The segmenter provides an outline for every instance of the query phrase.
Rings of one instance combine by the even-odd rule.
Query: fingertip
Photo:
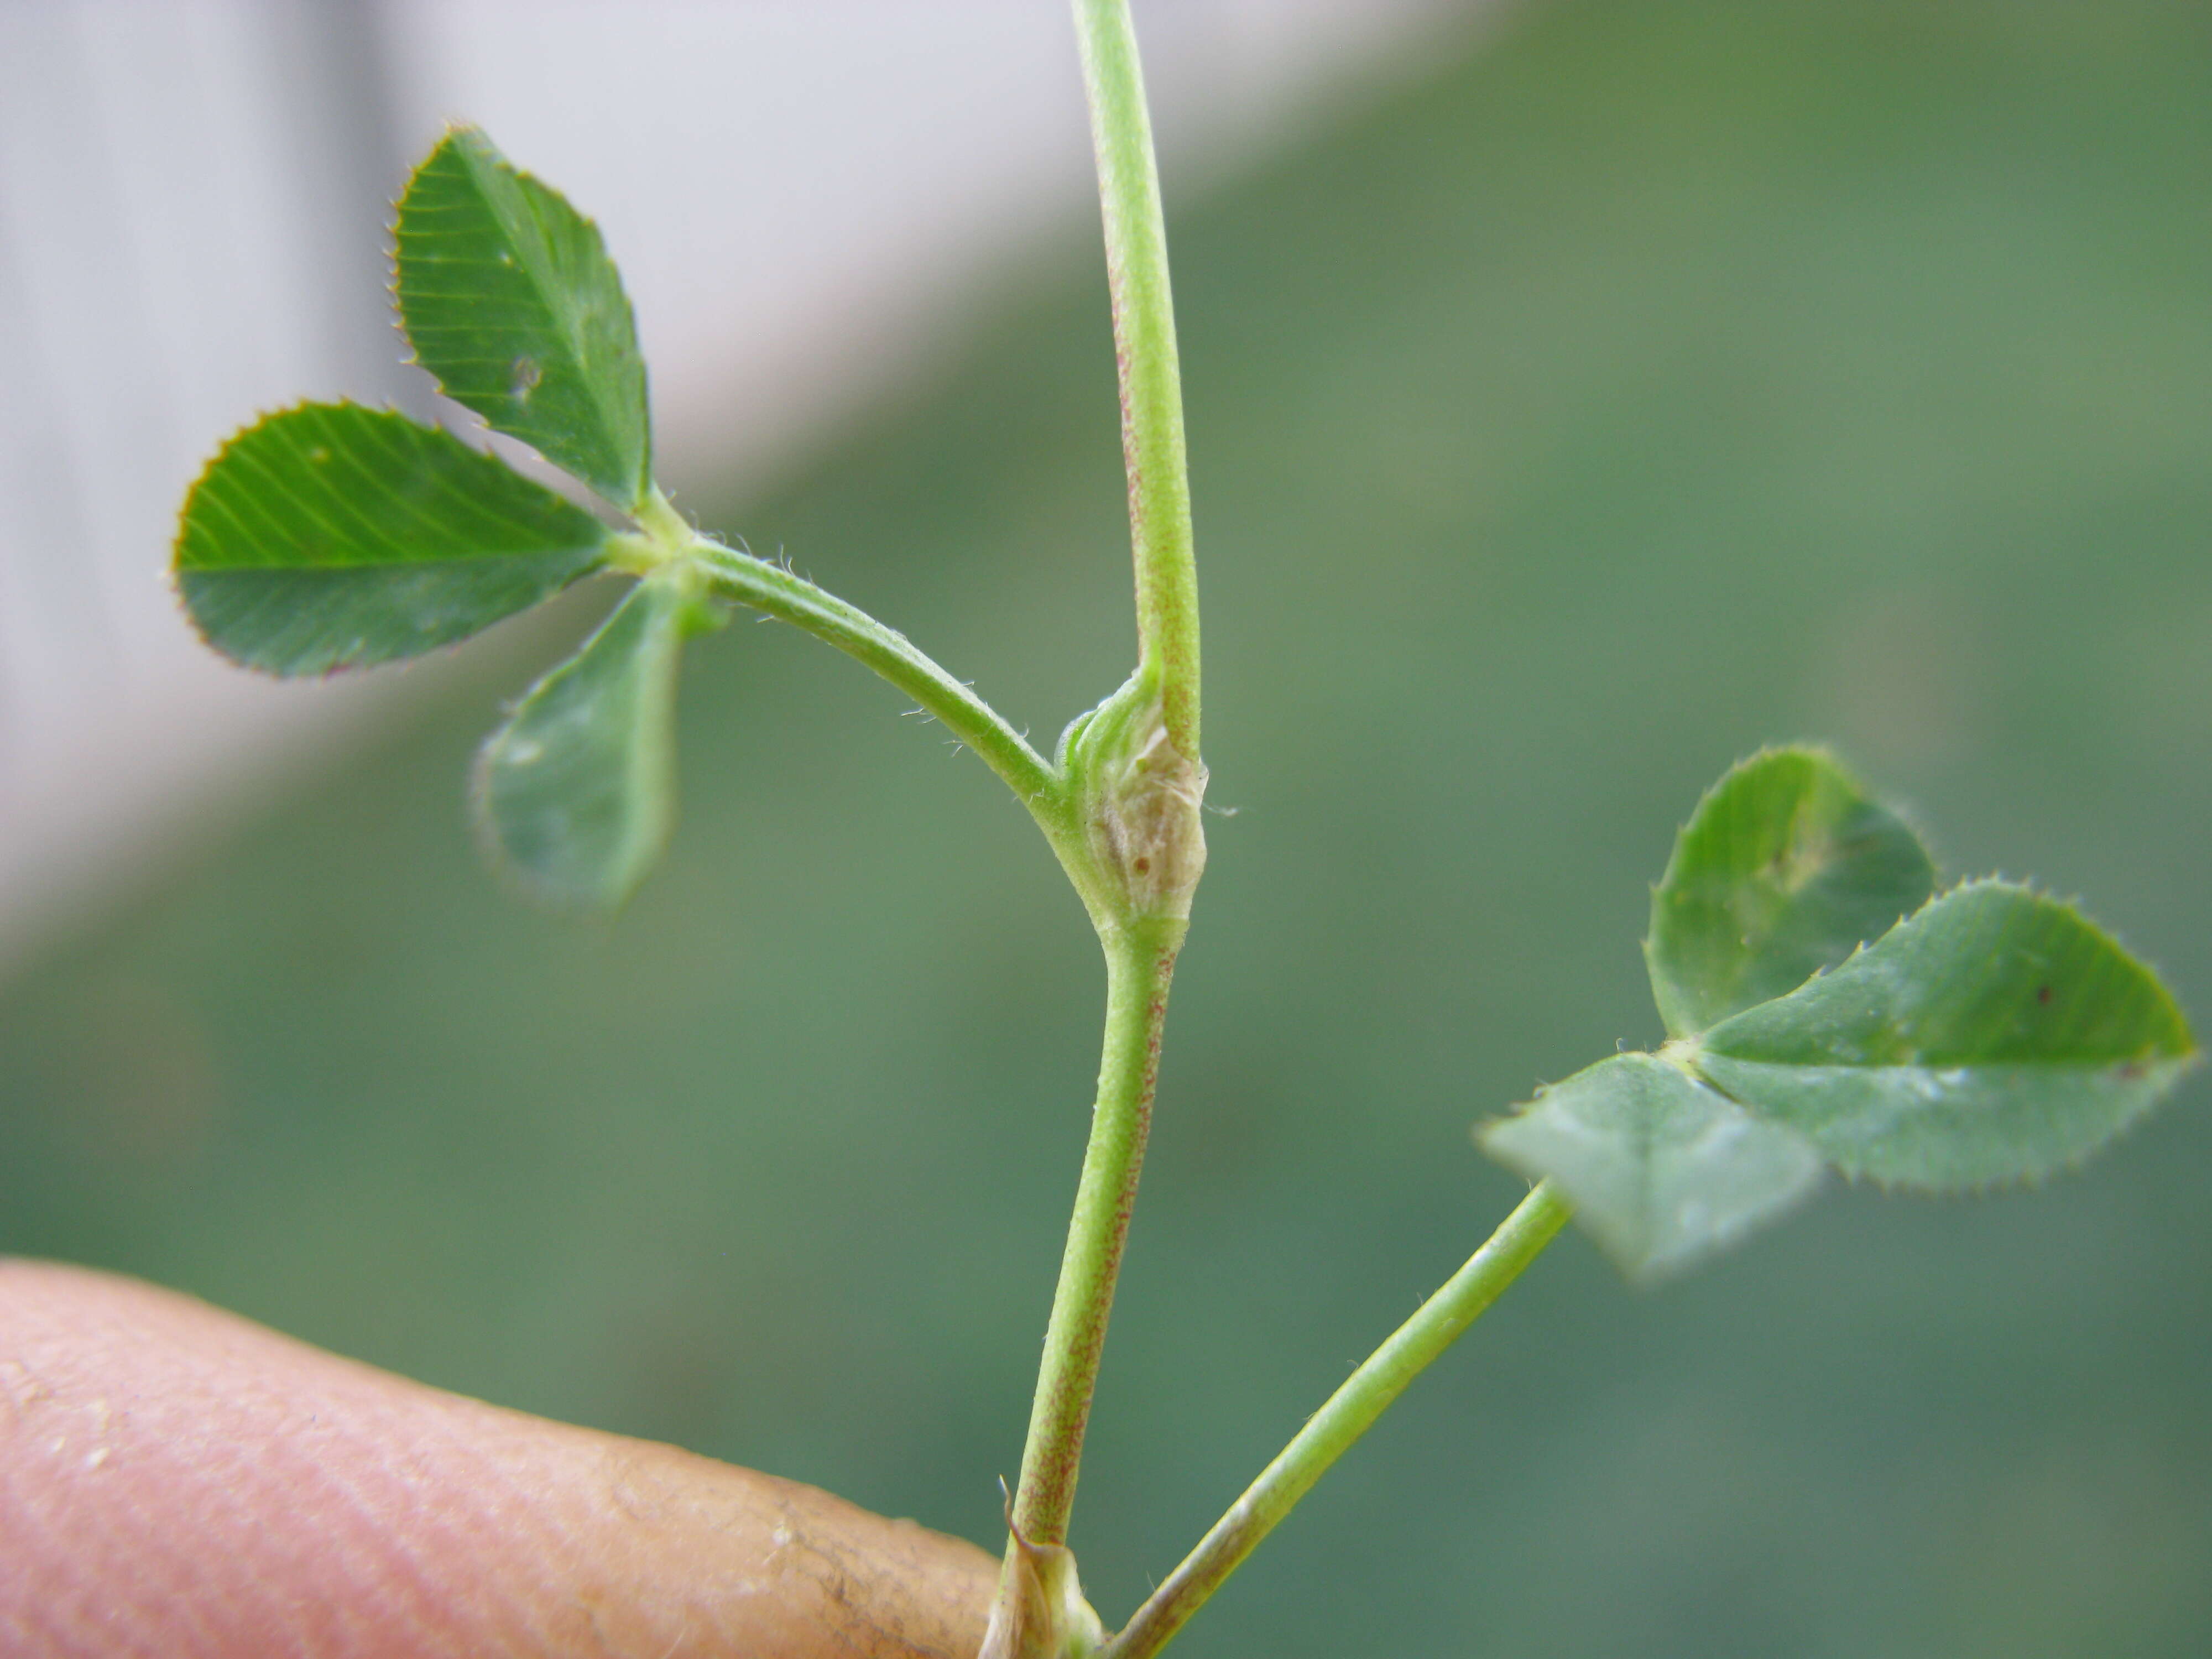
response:
[[[243,1659],[275,1653],[312,1655],[751,1656],[751,1659],[951,1659],[980,1646],[997,1564],[974,1546],[860,1510],[814,1489],[651,1444],[545,1421],[455,1396],[321,1352],[178,1294],[81,1268],[0,1261],[0,1651],[29,1659],[99,1655],[103,1659]]]

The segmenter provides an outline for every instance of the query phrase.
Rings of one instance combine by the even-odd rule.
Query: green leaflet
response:
[[[1793,994],[1734,1017],[1706,1033],[1692,1061],[1705,1075],[1768,1118],[1801,1130],[1847,1174],[1940,1191],[2040,1176],[2086,1156],[2156,1101],[2195,1060],[2195,1044],[2176,1004],[2153,973],[2069,906],[2014,884],[1991,879],[1956,887],[1838,969]]]
[[[1867,795],[1829,754],[1817,749],[1795,747],[1765,751],[1737,765],[1706,794],[1677,840],[1665,874],[1653,893],[1645,955],[1658,1007],[1671,1036],[1690,1036],[1735,1013],[1794,989],[1816,972],[1832,967],[1923,904],[1933,890],[1936,872],[1912,829]]]
[[[1789,749],[1765,752],[1737,766],[1701,800],[1654,893],[1647,957],[1656,997],[1674,1040],[1657,1056],[1626,1054],[1588,1068],[1480,1133],[1485,1150],[1524,1176],[1555,1181],[1589,1230],[1633,1278],[1660,1277],[1732,1242],[1811,1190],[1825,1162],[1851,1176],[1940,1192],[2037,1176],[2084,1158],[2165,1095],[2197,1058],[2185,1021],[2156,975],[2069,906],[2002,880],[1966,883],[1926,903],[1932,868],[1916,836],[1820,750]]]
[[[180,593],[209,642],[240,663],[300,675],[406,657],[459,638],[540,600],[605,562],[614,536],[595,516],[443,432],[350,404],[309,405],[273,416],[231,440],[187,498],[175,561]],[[597,230],[556,193],[507,165],[479,132],[451,131],[416,171],[398,210],[397,294],[417,356],[449,395],[632,513],[652,504],[646,380],[629,306]],[[674,674],[682,636],[701,616],[686,576],[673,572],[641,580],[576,655],[533,686],[483,752],[477,795],[488,842],[529,888],[562,904],[611,907],[632,890],[665,840],[672,811]]]
[[[551,189],[510,166],[479,131],[454,128],[417,168],[399,205],[397,229],[397,295],[404,327],[419,360],[450,397],[477,413],[494,428],[526,442],[625,511],[636,511],[650,488],[650,435],[646,374],[628,300],[597,228]]]
[[[194,484],[184,507],[173,565],[179,592],[197,628],[215,648],[243,665],[283,676],[307,675],[412,656],[462,638],[546,598],[601,564],[610,532],[592,515],[447,434],[395,413],[346,404],[306,404],[270,416],[233,437]]]
[[[1531,1179],[1552,1178],[1575,1205],[1578,1217],[1626,1273],[1646,1281],[1681,1271],[1787,1209],[1813,1191],[1822,1172],[1820,1155],[1801,1135],[1761,1121],[1664,1060],[1641,1053],[1611,1057],[1545,1091],[1517,1115],[1486,1125],[1480,1136],[1486,1152]]]
[[[475,801],[483,836],[495,857],[538,896],[565,908],[611,909],[633,891],[662,848],[672,822],[674,795],[674,708],[680,643],[696,617],[696,605],[680,572],[642,579],[576,653],[536,683],[481,751]]]

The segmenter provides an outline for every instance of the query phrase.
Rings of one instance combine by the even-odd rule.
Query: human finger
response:
[[[755,1659],[968,1659],[980,1646],[998,1565],[975,1546],[863,1510],[817,1490],[653,1444],[545,1421],[447,1394],[317,1350],[181,1295],[82,1268],[0,1261],[0,1651],[25,1659],[435,1659],[528,1655],[533,1659],[671,1659],[724,1654]]]

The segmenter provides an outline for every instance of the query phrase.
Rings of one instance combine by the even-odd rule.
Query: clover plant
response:
[[[2037,1180],[2087,1157],[2164,1096],[2197,1057],[2188,1025],[2157,977],[2071,905],[1999,878],[1943,886],[1918,835],[1822,749],[1776,747],[1738,764],[1697,805],[1652,896],[1644,955],[1668,1039],[1656,1053],[1613,1054],[1478,1129],[1480,1145],[1534,1187],[1468,1263],[1358,1369],[1115,1635],[1084,1601],[1066,1541],[1091,1396],[1148,1128],[1170,981],[1204,865],[1199,618],[1176,341],[1153,149],[1126,0],[1074,0],[1103,202],[1133,531],[1139,660],[1129,680],[1071,723],[1049,756],[902,635],[803,578],[695,529],[655,483],[647,374],[621,280],[593,223],[469,127],[451,130],[416,171],[398,208],[396,301],[407,340],[447,397],[572,477],[590,509],[447,431],[351,403],[298,404],[232,437],[190,491],[175,552],[177,586],[207,642],[237,663],[284,677],[371,666],[444,647],[587,579],[611,578],[624,590],[595,633],[524,692],[480,754],[474,805],[490,856],[528,890],[562,907],[616,908],[652,866],[672,820],[678,658],[739,607],[797,626],[861,661],[934,716],[1006,783],[1034,818],[1094,921],[1109,973],[1100,1085],[1018,1480],[1007,1502],[1009,1546],[987,1654],[1138,1659],[1158,1651],[1324,1471],[1574,1218],[1635,1280],[1678,1273],[1808,1198],[1828,1172],[1938,1194]]]

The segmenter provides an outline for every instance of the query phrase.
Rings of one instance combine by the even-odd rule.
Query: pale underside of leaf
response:
[[[1518,1115],[1486,1125],[1480,1135],[1486,1152],[1531,1179],[1551,1178],[1575,1205],[1577,1218],[1631,1277],[1645,1281],[1679,1273],[1784,1212],[1814,1189],[1821,1171],[1820,1156],[1802,1136],[1760,1120],[1665,1060],[1644,1053],[1611,1057],[1545,1091]]]
[[[1984,880],[1954,889],[1832,973],[1717,1025],[1703,1038],[1692,1062],[1700,1072],[1760,1115],[1802,1133],[1844,1172],[1894,1184],[1944,1191],[2038,1176],[2082,1158],[2155,1103],[2195,1061],[2195,1044],[2178,1009],[2155,975],[2069,906],[2009,883]]]
[[[182,516],[174,567],[180,595],[204,637],[233,660],[280,675],[305,675],[406,658],[460,639],[546,598],[603,563],[610,532],[594,516],[446,434],[393,412],[339,404],[301,405],[270,416],[232,438],[191,490]]]
[[[449,395],[500,431],[528,444],[624,510],[636,510],[650,486],[651,449],[646,375],[630,307],[598,228],[551,188],[511,167],[479,131],[460,127],[450,132],[415,173],[398,210],[397,295],[405,330],[418,359]]]
[[[1795,747],[1765,750],[1737,765],[1708,793],[1678,838],[1663,878],[1654,891],[1645,954],[1659,1010],[1671,1036],[1690,1036],[1734,1014],[1788,992],[1883,933],[1927,900],[1936,879],[1932,862],[1911,828],[1868,795],[1832,757],[1815,748]]]
[[[692,602],[677,581],[665,576],[641,580],[575,655],[539,679],[486,744],[480,758],[475,799],[480,823],[493,855],[532,894],[559,907],[600,909],[616,908],[634,890],[661,850],[672,822],[675,784],[673,725],[677,668]]]
[[[1764,1117],[1797,1128],[1844,1173],[1890,1185],[1944,1192],[2037,1177],[2078,1162],[2158,1102],[2191,1067],[2188,1060],[2127,1061],[2098,1066],[2022,1066],[1853,1067],[1765,1065],[1707,1053],[1698,1057],[1698,1070],[1740,1099],[1756,1102]]]

